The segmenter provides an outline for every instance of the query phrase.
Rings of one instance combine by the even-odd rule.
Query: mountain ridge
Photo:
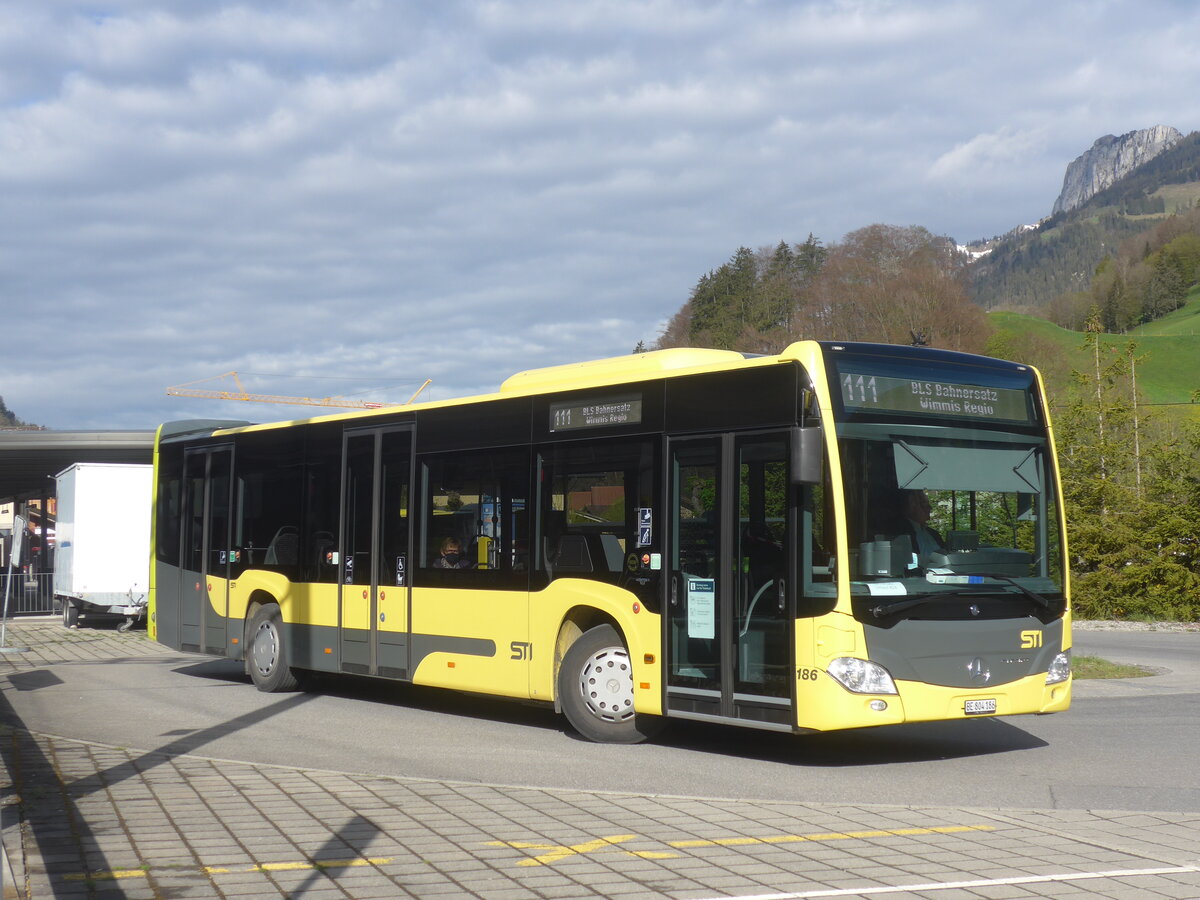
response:
[[[1067,166],[1062,189],[1052,208],[1052,215],[1070,211],[1084,205],[1094,196],[1173,146],[1184,136],[1173,126],[1157,125],[1146,129],[1132,131],[1120,136],[1106,135],[1096,140],[1091,147]]]
[[[1043,309],[1065,293],[1086,290],[1101,260],[1114,254],[1122,242],[1138,236],[1175,215],[1200,206],[1200,132],[1191,132],[1136,166],[1071,210],[1055,212],[1033,226],[1020,226],[999,237],[969,244],[965,248],[971,255],[972,297],[986,309]]]

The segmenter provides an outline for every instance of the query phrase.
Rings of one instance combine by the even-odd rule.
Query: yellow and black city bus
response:
[[[1063,509],[1046,401],[1038,372],[1025,365],[933,349],[805,341],[771,357],[702,349],[674,349],[518,373],[489,395],[267,424],[197,421],[164,424],[158,439],[150,635],[173,648],[242,660],[261,691],[293,690],[312,672],[346,673],[553,703],[582,735],[598,741],[637,742],[671,716],[794,732],[1065,710],[1071,695],[1069,587]]]

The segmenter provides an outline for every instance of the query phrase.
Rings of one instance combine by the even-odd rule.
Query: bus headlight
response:
[[[1055,656],[1049,667],[1046,680],[1046,685],[1060,683],[1067,680],[1071,674],[1071,656],[1069,650]]]
[[[898,694],[894,681],[886,669],[873,662],[856,658],[842,657],[833,660],[827,668],[827,672],[844,687],[848,690],[856,693],[873,694]]]

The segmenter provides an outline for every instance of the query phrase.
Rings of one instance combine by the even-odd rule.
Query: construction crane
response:
[[[250,393],[245,390],[235,370],[220,375],[166,388],[166,394],[173,396],[178,396],[268,403],[272,404],[364,409],[372,409],[411,404],[424,389],[432,382],[427,378],[405,404],[386,403],[373,401],[347,399],[337,396],[317,398]],[[232,378],[237,387],[237,391],[207,390],[194,388],[190,386],[215,381],[225,378]]]

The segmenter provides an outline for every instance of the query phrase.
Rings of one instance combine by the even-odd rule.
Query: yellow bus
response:
[[[149,629],[167,647],[239,659],[260,691],[296,690],[310,672],[347,673],[551,703],[581,735],[597,741],[636,742],[673,717],[798,733],[890,724],[1065,710],[1071,697],[1069,584],[1063,506],[1045,394],[1031,366],[927,348],[805,341],[769,357],[706,349],[674,349],[520,372],[492,394],[267,424],[197,421],[164,424],[157,435],[154,540]]]

